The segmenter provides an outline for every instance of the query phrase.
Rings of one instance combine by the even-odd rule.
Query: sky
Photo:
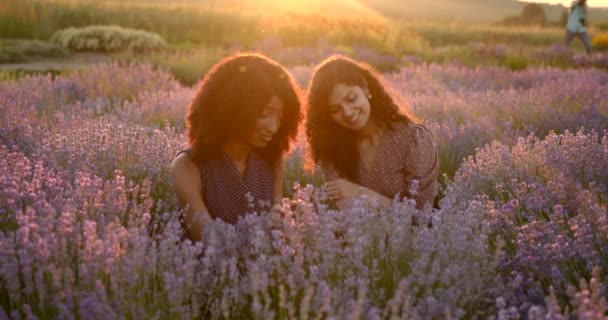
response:
[[[522,1],[529,2],[547,3],[550,4],[557,4],[561,3],[565,6],[569,6],[572,2],[572,0],[524,0]],[[608,7],[608,0],[587,0],[588,5],[592,7]]]

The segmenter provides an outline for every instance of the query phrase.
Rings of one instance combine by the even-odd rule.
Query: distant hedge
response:
[[[26,62],[32,60],[39,60],[45,58],[59,58],[66,57],[69,53],[63,48],[58,45],[36,40],[10,39],[0,39],[0,63],[11,63]]]
[[[116,25],[103,26],[101,25],[94,25],[81,28],[69,28],[57,31],[51,36],[51,42],[58,44],[63,47],[73,51],[100,51],[109,52],[127,50],[135,51],[139,52],[160,50],[166,47],[167,43],[160,35],[146,31],[120,27]]]

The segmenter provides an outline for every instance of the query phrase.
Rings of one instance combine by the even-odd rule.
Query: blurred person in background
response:
[[[205,215],[234,225],[245,213],[268,211],[272,204],[279,202],[282,197],[283,175],[283,154],[295,138],[298,125],[301,119],[299,90],[292,77],[282,66],[266,57],[256,54],[239,54],[224,59],[212,67],[200,83],[194,98],[188,107],[186,119],[190,149],[180,151],[171,164],[171,177],[180,207],[186,208],[182,218],[187,237],[194,241],[201,241]]]
[[[365,196],[368,205],[390,206],[395,195],[415,199],[417,208],[433,205],[437,190],[438,158],[437,149],[433,136],[427,127],[419,123],[410,115],[403,111],[389,92],[381,77],[371,66],[340,56],[332,56],[315,68],[307,94],[306,131],[313,159],[321,168],[326,181],[326,190],[330,198],[336,201],[340,209],[349,206],[355,198]]]
[[[566,27],[565,45],[569,46],[572,40],[575,36],[579,38],[583,41],[587,54],[591,55],[592,51],[592,47],[590,37],[587,31],[587,27],[588,23],[587,18],[587,7],[586,0],[577,0],[572,2]]]

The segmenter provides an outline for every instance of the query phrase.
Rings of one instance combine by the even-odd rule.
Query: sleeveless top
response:
[[[249,154],[246,164],[244,175],[240,173],[233,161],[222,151],[201,163],[196,164],[199,170],[202,182],[201,195],[210,215],[214,219],[219,218],[230,224],[236,224],[239,218],[249,212],[267,210],[271,207],[273,198],[275,174],[273,168],[259,155],[254,150]],[[190,153],[191,149],[179,151],[178,155],[185,152]]]

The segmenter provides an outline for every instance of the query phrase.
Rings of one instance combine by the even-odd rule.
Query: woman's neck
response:
[[[357,132],[358,136],[357,140],[360,142],[368,141],[375,145],[378,144],[381,138],[384,131],[384,127],[378,124],[374,121],[370,119],[366,125]]]
[[[230,159],[236,162],[245,162],[249,154],[252,150],[252,147],[241,139],[233,139],[228,141],[222,146],[222,150],[227,154]]]

